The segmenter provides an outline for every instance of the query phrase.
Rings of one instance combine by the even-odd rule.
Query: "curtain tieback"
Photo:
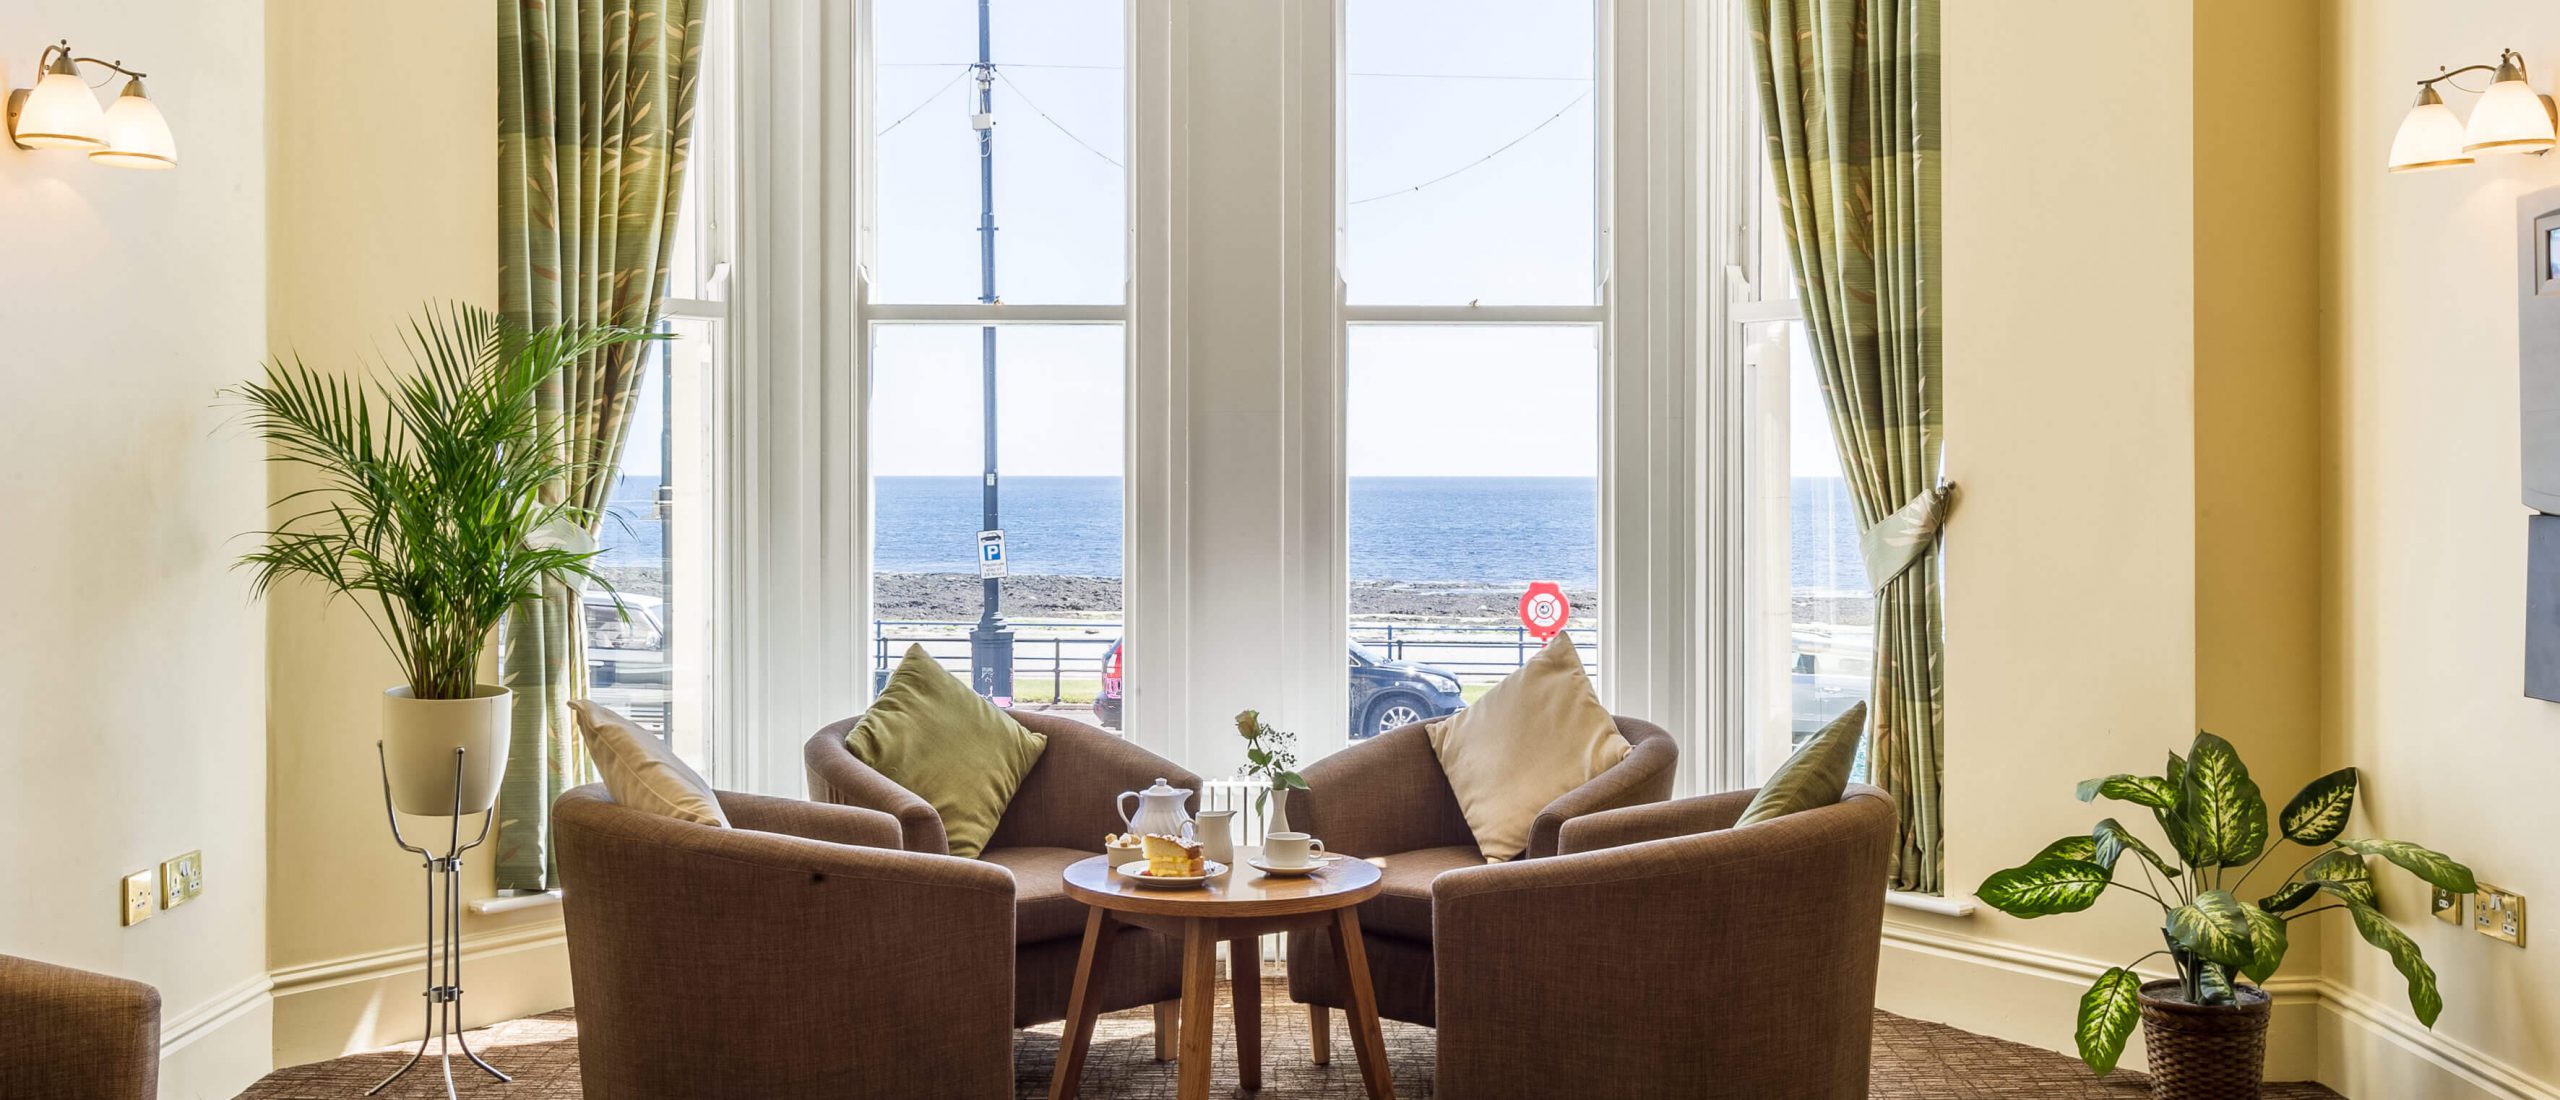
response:
[[[1879,591],[1914,564],[1935,545],[1952,503],[1956,486],[1942,476],[1935,485],[1919,493],[1899,509],[1862,531],[1860,540],[1862,557],[1872,587]]]

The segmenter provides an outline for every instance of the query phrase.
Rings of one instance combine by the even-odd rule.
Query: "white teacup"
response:
[[[1294,869],[1308,866],[1317,861],[1316,857],[1324,853],[1323,842],[1303,832],[1278,832],[1266,835],[1262,846],[1264,859],[1269,866]]]

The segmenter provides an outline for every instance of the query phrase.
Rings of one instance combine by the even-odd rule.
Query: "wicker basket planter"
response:
[[[2201,1006],[2179,1000],[2180,982],[2166,979],[2142,985],[2139,1001],[2154,1100],[2255,1100],[2259,1098],[2271,1004],[2267,993],[2245,985],[2237,987],[2237,1006]]]

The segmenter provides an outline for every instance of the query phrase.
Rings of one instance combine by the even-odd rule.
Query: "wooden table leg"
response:
[[[1063,1030],[1049,1093],[1051,1100],[1071,1100],[1078,1095],[1082,1073],[1101,1004],[1100,991],[1108,974],[1111,944],[1117,925],[1102,908],[1091,908],[1089,914],[1071,992],[1066,1026]]]
[[[1195,918],[1184,922],[1181,1047],[1179,1055],[1178,1100],[1207,1100],[1213,1058],[1216,936],[1211,921]]]
[[[1386,1058],[1369,967],[1355,909],[1346,907],[1336,911],[1334,927],[1337,966],[1350,1003],[1347,1010],[1352,1040],[1367,1094],[1373,1100],[1393,1100],[1392,1072]]]
[[[1325,1005],[1309,1004],[1308,1009],[1310,1028],[1310,1044],[1313,1065],[1328,1065],[1330,1061],[1330,1011]]]
[[[1245,1090],[1261,1089],[1261,1021],[1262,1008],[1261,969],[1258,936],[1242,936],[1229,940],[1230,984],[1234,1007],[1239,1087]]]
[[[1155,1030],[1155,1060],[1159,1062],[1173,1061],[1176,1057],[1180,1031],[1181,1001],[1177,999],[1159,1002],[1152,1006]]]

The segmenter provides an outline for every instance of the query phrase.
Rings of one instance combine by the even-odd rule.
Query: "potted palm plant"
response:
[[[2443,1008],[2434,973],[2412,940],[2382,914],[2370,859],[2378,857],[2441,889],[2467,893],[2477,888],[2471,870],[2439,853],[2404,841],[2344,837],[2360,779],[2356,768],[2341,769],[2313,780],[2273,815],[2234,748],[2223,738],[2199,732],[2185,758],[2170,753],[2163,776],[2116,774],[2080,783],[2080,801],[2108,798],[2149,809],[2170,851],[2166,857],[2112,817],[2100,821],[2086,834],[2057,839],[2025,864],[1991,874],[1976,892],[1983,902],[2015,917],[2039,917],[2088,909],[2110,890],[2140,896],[2159,906],[2164,948],[2104,972],[2081,999],[2075,1037],[2083,1060],[2101,1076],[2114,1067],[2138,1018],[2143,1027],[2156,1100],[2226,1100],[2259,1096],[2270,1001],[2255,984],[2272,977],[2287,955],[2290,925],[2322,912],[2345,911],[2361,938],[2387,953],[2406,980],[2410,1003],[2420,1021],[2431,1028]],[[2302,859],[2250,901],[2249,881],[2279,851]],[[2164,955],[2178,977],[2145,982],[2133,968]],[[2118,872],[2128,864],[2140,871],[2140,883]]]
[[[535,391],[569,364],[606,346],[649,337],[627,329],[562,326],[528,330],[479,308],[454,305],[422,311],[402,337],[411,370],[392,379],[313,370],[299,361],[270,360],[262,378],[225,391],[244,407],[246,424],[270,446],[270,460],[304,469],[311,480],[276,501],[283,518],[242,561],[261,595],[288,578],[312,582],[355,606],[401,666],[404,682],[385,691],[381,741],[393,805],[406,814],[477,813],[493,805],[506,760],[511,693],[477,678],[489,637],[509,610],[553,585],[594,581],[587,511],[559,501],[558,486],[582,469],[536,412]],[[455,749],[465,750],[457,778]]]

